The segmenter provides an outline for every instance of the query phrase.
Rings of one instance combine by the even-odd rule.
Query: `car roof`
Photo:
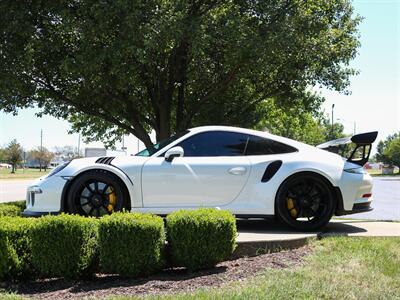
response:
[[[196,133],[212,131],[226,131],[254,135],[270,139],[287,144],[297,148],[306,148],[310,147],[315,149],[316,148],[307,144],[284,137],[280,136],[274,135],[265,131],[254,130],[230,126],[201,126],[189,129],[190,133]]]

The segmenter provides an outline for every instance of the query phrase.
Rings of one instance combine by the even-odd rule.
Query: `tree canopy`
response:
[[[356,72],[347,66],[355,56],[359,45],[357,27],[361,17],[355,16],[349,0],[275,0],[263,1],[241,0],[178,0],[96,1],[92,0],[26,1],[5,0],[0,2],[1,17],[0,22],[0,110],[16,113],[19,108],[38,106],[43,114],[48,114],[71,121],[74,130],[82,132],[87,140],[100,140],[112,143],[124,133],[130,133],[141,139],[148,148],[152,144],[148,133],[154,129],[157,140],[192,126],[208,124],[220,124],[253,127],[261,120],[260,103],[269,99],[281,109],[297,105],[299,100],[308,99],[309,87],[318,86],[345,92],[349,82],[349,76]]]
[[[17,141],[18,140],[14,139],[8,145],[6,149],[6,154],[7,162],[8,162],[12,165],[12,169],[11,173],[15,173],[18,164],[21,163],[22,159],[22,154],[23,150],[21,146]]]
[[[376,160],[376,161],[381,162],[390,166],[398,166],[400,169],[400,132],[398,133],[394,133],[393,135],[389,135],[386,139],[379,142],[377,146],[377,152],[375,156]]]
[[[41,173],[43,167],[45,170],[46,171],[51,161],[54,157],[54,153],[50,152],[47,148],[43,147],[37,147],[37,148],[29,152],[29,157],[37,161],[39,165],[40,171]]]

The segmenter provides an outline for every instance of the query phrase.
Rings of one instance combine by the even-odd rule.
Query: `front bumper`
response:
[[[58,214],[61,210],[61,202],[63,189],[67,182],[68,181],[59,176],[53,176],[41,178],[35,181],[27,188],[26,201],[26,208],[22,214],[23,216],[34,217],[51,214]]]
[[[39,217],[47,215],[57,215],[61,212],[38,212],[25,210],[22,212],[22,216],[27,217]]]

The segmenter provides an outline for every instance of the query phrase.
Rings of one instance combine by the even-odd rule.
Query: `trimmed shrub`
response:
[[[17,217],[0,217],[0,280],[28,278],[32,276],[33,272],[31,261],[31,245],[30,232],[37,219]]]
[[[25,209],[26,205],[25,201],[18,201],[14,202],[0,203],[0,217],[3,216],[20,216],[23,210]]]
[[[164,261],[163,257],[165,244],[165,235],[163,218],[149,214],[127,213],[118,212],[100,219],[99,230],[99,246],[100,268],[104,273],[118,274],[131,277],[150,274],[162,268]]]
[[[97,245],[98,223],[96,219],[72,215],[61,214],[57,216],[49,216],[41,217],[32,231],[32,262],[40,277],[64,277],[68,279],[76,279],[93,275],[96,266],[97,252]]]
[[[171,262],[173,266],[181,266],[193,270],[211,267],[224,260],[228,259],[233,252],[236,246],[235,238],[237,234],[235,217],[230,212],[209,208],[203,208],[190,211],[181,210],[168,215],[166,219],[168,246]]]

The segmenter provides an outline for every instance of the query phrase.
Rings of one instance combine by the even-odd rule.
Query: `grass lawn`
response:
[[[39,169],[33,169],[28,168],[24,169],[17,169],[16,173],[12,174],[10,169],[0,169],[0,180],[3,179],[28,179],[37,178],[42,176],[50,172],[50,169],[47,169],[47,171],[42,170],[42,172],[39,171]]]
[[[300,267],[278,270],[268,269],[262,274],[257,276],[252,279],[233,283],[218,289],[205,289],[190,293],[186,293],[161,297],[165,299],[400,299],[400,238],[365,238],[333,237],[314,242],[315,253],[308,257],[304,265]],[[112,297],[108,299],[137,299],[129,297]],[[162,298],[153,296],[148,299],[158,299]]]
[[[390,238],[370,238],[332,237],[312,242],[314,250],[312,255],[308,256],[302,266],[284,269],[267,269],[261,274],[250,279],[239,282],[233,282],[221,288],[215,289],[203,289],[190,293],[183,293],[164,296],[150,296],[145,299],[258,299],[400,299],[400,238],[396,237]],[[22,299],[14,294],[0,294],[0,299]],[[116,296],[107,298],[117,300],[140,299],[133,297],[122,297]]]
[[[400,176],[400,171],[396,173],[392,174],[382,174],[382,170],[370,169],[368,169],[367,172],[372,176]]]

